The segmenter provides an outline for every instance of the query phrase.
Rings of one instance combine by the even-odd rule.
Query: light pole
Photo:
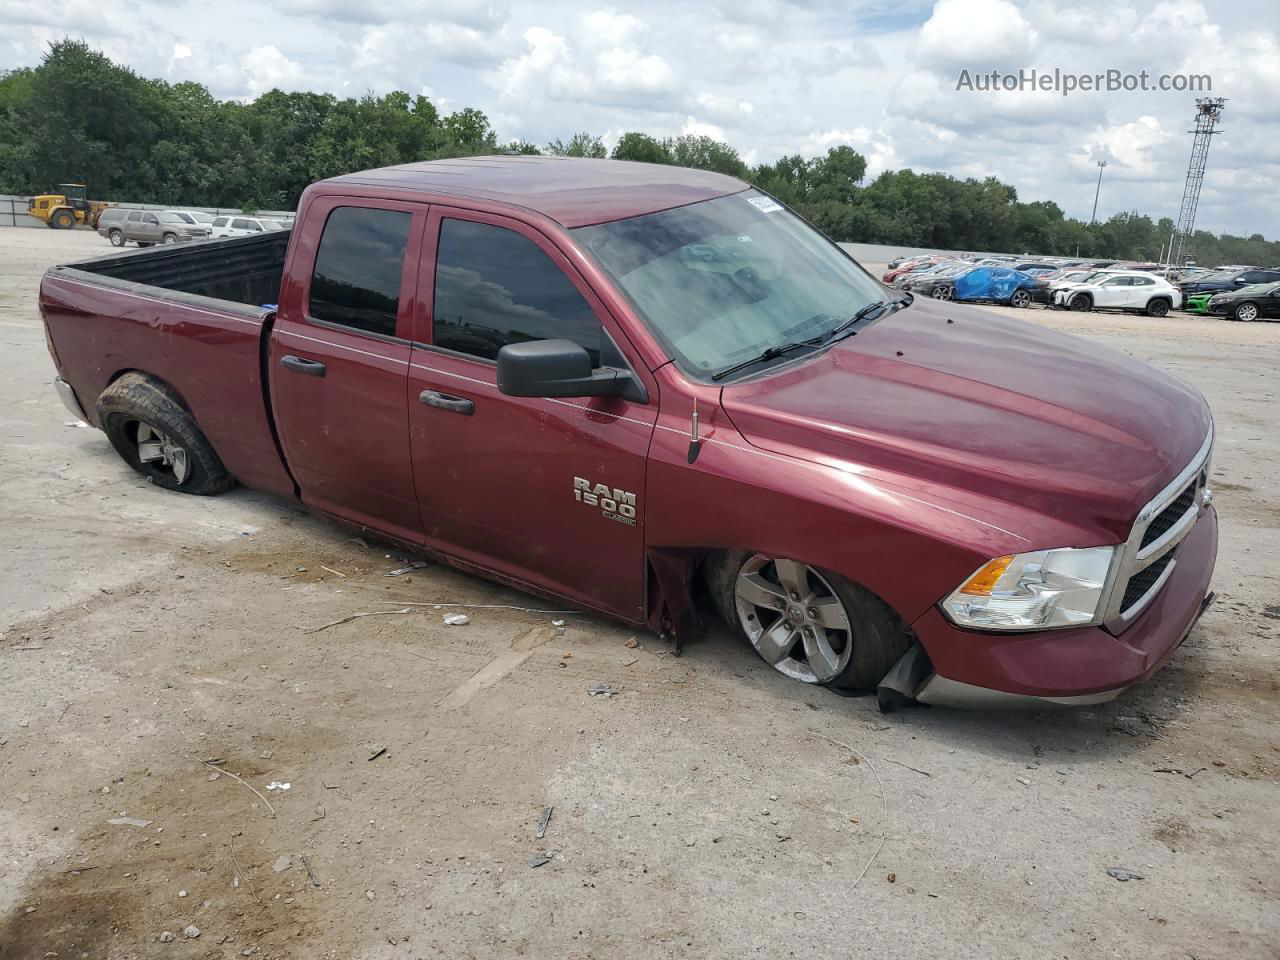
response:
[[[1096,219],[1096,213],[1099,195],[1103,169],[1109,164],[1106,160],[1096,162],[1099,169],[1097,185],[1095,192],[1095,199],[1089,225],[1093,225]]]

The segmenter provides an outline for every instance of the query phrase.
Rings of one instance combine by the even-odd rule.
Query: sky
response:
[[[145,76],[200,81],[222,98],[251,98],[269,89],[329,91],[345,97],[400,89],[429,96],[444,112],[472,105],[487,113],[501,140],[524,139],[540,144],[584,130],[613,142],[628,129],[663,136],[706,133],[733,144],[748,162],[771,161],[784,154],[817,155],[845,143],[867,156],[870,175],[904,167],[968,177],[994,176],[1016,187],[1020,200],[1053,200],[1070,216],[1089,219],[1100,161],[1106,160],[1098,206],[1100,220],[1127,209],[1176,220],[1190,151],[1196,92],[957,90],[960,76],[1019,70],[1209,75],[1214,95],[1229,98],[1219,133],[1212,142],[1197,228],[1280,239],[1280,20],[1274,0],[1127,2],[1123,0],[900,0],[705,0],[698,2],[575,3],[564,0],[218,0],[0,0],[0,69],[36,64],[48,42],[68,34],[85,40]]]

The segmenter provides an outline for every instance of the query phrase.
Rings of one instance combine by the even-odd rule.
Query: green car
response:
[[[1186,297],[1183,310],[1192,313],[1207,314],[1209,301],[1216,291],[1204,292],[1191,294]]]

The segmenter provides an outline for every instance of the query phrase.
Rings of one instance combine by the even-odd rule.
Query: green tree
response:
[[[586,132],[580,132],[574,134],[567,142],[557,139],[547,144],[546,149],[548,153],[557,156],[603,159],[608,155],[601,139]]]
[[[620,137],[611,154],[612,159],[649,163],[670,164],[674,161],[664,143],[646,134],[639,132],[627,132]]]

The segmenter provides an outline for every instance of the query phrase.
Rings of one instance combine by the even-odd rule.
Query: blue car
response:
[[[1027,273],[1007,268],[993,267],[977,267],[954,279],[954,299],[958,301],[983,301],[999,303],[1021,308],[1029,306],[1033,299],[1032,290],[1035,286],[1035,279]]]

